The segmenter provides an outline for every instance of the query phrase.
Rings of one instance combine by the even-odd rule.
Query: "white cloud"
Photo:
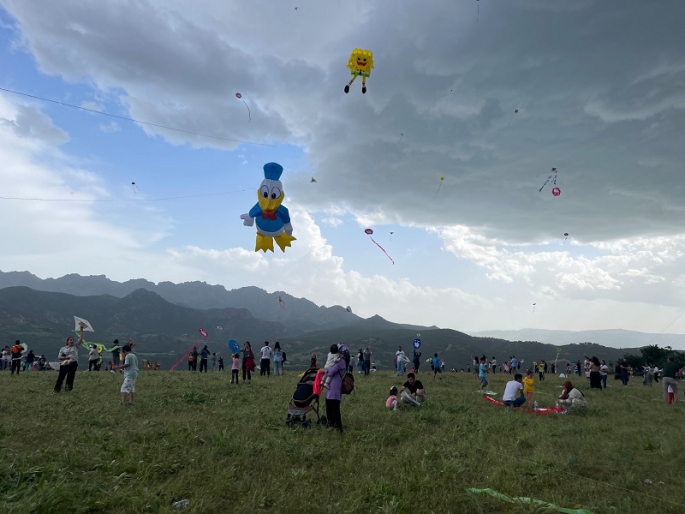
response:
[[[101,131],[105,133],[112,133],[119,132],[121,129],[119,125],[115,122],[111,122],[107,124],[100,124],[99,127],[100,131]]]
[[[27,105],[18,104],[14,106],[14,112],[13,119],[7,119],[1,120],[6,127],[10,127],[17,136],[24,138],[32,138],[50,145],[61,145],[69,141],[69,136],[65,131],[55,126],[49,118],[35,107]]]

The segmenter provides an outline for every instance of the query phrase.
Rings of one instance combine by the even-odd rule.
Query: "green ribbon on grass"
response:
[[[470,488],[466,492],[477,494],[487,494],[493,497],[509,503],[521,503],[538,505],[565,514],[593,514],[589,509],[572,509],[564,508],[538,499],[523,497],[517,497],[513,498],[489,488],[482,489]]]

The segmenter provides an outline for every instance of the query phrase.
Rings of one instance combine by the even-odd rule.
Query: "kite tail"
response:
[[[437,189],[436,194],[439,193],[441,187],[443,182],[442,181],[439,183],[439,187]]]
[[[552,177],[552,175],[550,175],[542,186],[539,190],[540,193],[545,187],[548,183]]]
[[[383,247],[379,244],[371,237],[372,242],[376,244],[385,254],[391,261],[393,264],[393,265],[395,264],[393,259],[392,259]]]
[[[172,366],[171,371],[174,371],[177,366],[184,360],[185,360],[188,355],[199,343],[195,343],[186,351],[179,361]]]

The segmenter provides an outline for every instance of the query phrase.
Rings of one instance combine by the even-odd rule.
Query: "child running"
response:
[[[398,395],[398,389],[394,386],[389,390],[389,395],[387,399],[386,399],[385,407],[394,411],[397,411],[399,406],[397,395]]]
[[[128,344],[123,347],[124,359],[124,364],[115,367],[119,369],[123,370],[124,380],[121,389],[122,396],[121,401],[123,406],[132,406],[134,402],[135,390],[135,383],[138,375],[139,369],[138,359],[136,355],[132,353],[132,347]]]
[[[231,384],[235,383],[236,384],[240,383],[239,382],[240,358],[240,353],[235,353],[232,357],[232,375]]]
[[[434,380],[438,373],[442,374],[441,363],[442,365],[440,358],[439,358],[437,353],[435,353],[433,358],[432,361],[434,372]],[[441,376],[440,379],[442,378]]]
[[[532,399],[534,391],[534,383],[533,372],[532,370],[528,370],[525,378],[523,378],[523,390],[526,396],[526,399],[529,405],[532,403]]]

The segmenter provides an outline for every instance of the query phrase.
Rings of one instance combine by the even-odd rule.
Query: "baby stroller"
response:
[[[296,389],[288,405],[288,414],[286,420],[286,424],[289,428],[299,423],[304,428],[311,428],[311,419],[307,419],[307,414],[311,412],[315,414],[317,419],[317,423],[326,423],[325,417],[319,417],[319,395],[314,393],[314,386],[318,369],[312,368],[307,370],[299,381]]]

